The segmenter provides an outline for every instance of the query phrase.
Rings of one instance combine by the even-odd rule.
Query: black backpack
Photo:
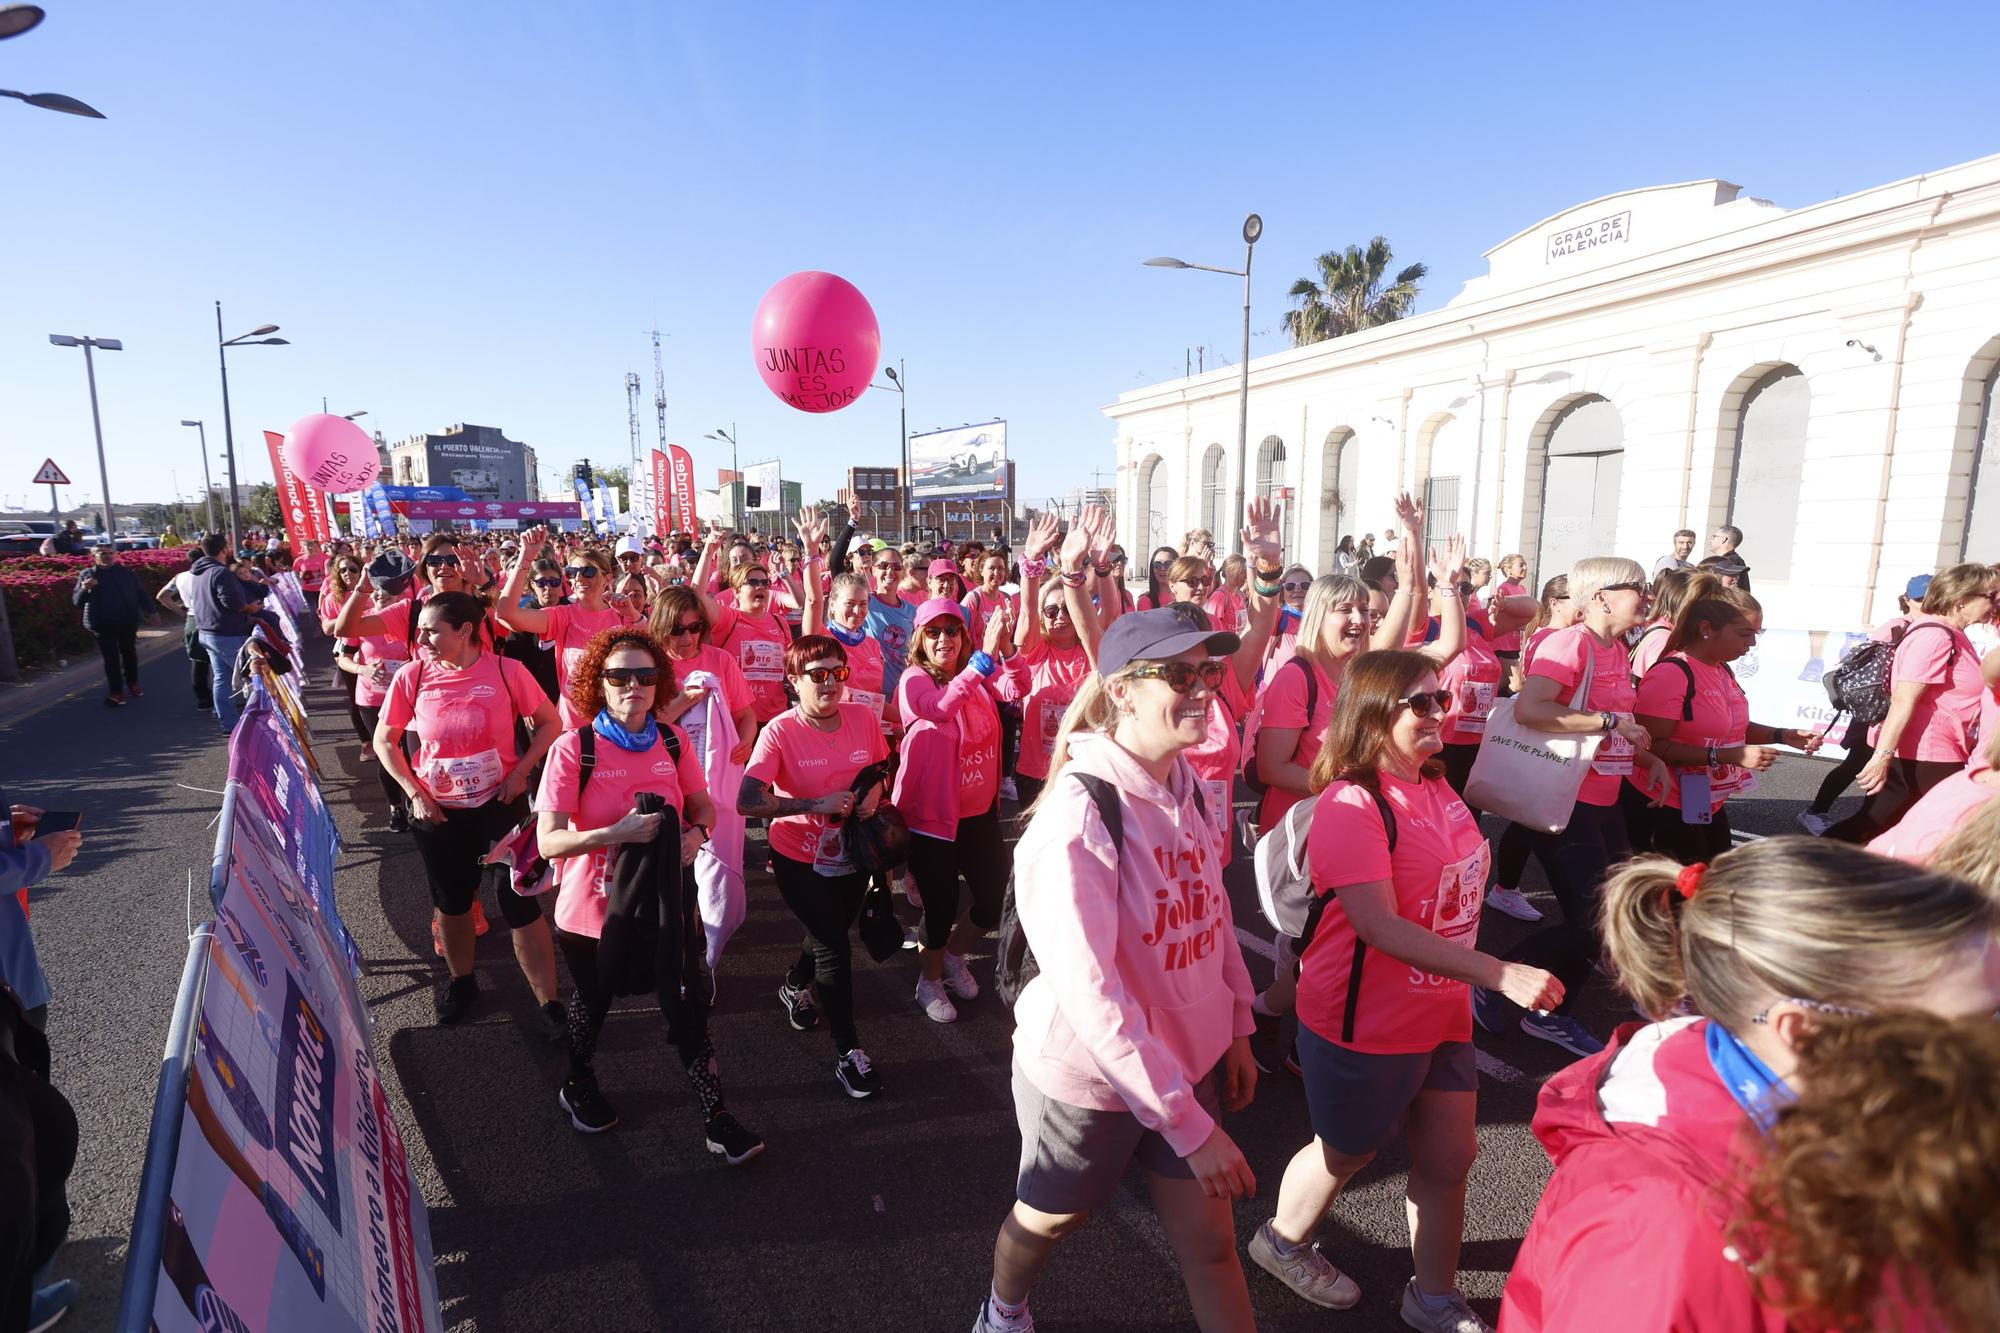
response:
[[[577,795],[580,810],[582,794],[589,784],[596,765],[596,734],[592,725],[587,724],[577,729],[580,740],[580,753]],[[662,725],[659,729],[664,740],[669,757],[677,764],[680,756],[680,737],[671,725]]]
[[[1935,622],[1898,627],[1887,643],[1870,638],[1848,649],[1834,668],[1823,675],[1822,684],[1836,712],[1849,714],[1855,721],[1868,725],[1881,723],[1889,713],[1893,664],[1896,651],[1909,633],[1922,628],[1937,628],[1950,633],[1948,626]],[[1957,647],[1954,641],[1947,664],[1947,674],[1955,663]]]
[[[1680,658],[1661,657],[1654,666],[1673,665],[1687,677],[1687,685],[1682,706],[1681,721],[1693,721],[1693,706],[1696,690],[1694,674],[1686,661]],[[1725,664],[1722,669],[1734,679],[1733,670]]]

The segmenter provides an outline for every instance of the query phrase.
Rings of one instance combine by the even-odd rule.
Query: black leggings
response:
[[[65,1189],[76,1159],[79,1139],[78,1121],[68,1100],[42,1077],[25,1069],[10,1055],[0,1054],[0,1329],[26,1329],[36,1277],[64,1241],[72,1219]]]
[[[816,982],[819,1004],[825,1012],[836,1048],[843,1055],[860,1045],[853,1014],[851,932],[860,910],[868,879],[859,872],[838,876],[820,876],[810,863],[796,861],[772,850],[769,857],[781,897],[807,932],[803,950],[786,977],[789,984],[800,989]]]
[[[1463,801],[1465,787],[1470,775],[1479,750],[1479,742],[1463,743],[1445,743],[1441,756],[1445,769],[1446,782]],[[1466,802],[1476,821],[1483,811]]]
[[[1867,739],[1869,727],[1858,720],[1850,724],[1841,742],[1846,751],[1845,757],[1824,778],[1809,809],[1811,813],[1824,815],[1855,780],[1860,771],[1873,756],[1874,752]]]
[[[554,936],[574,985],[568,1008],[569,1077],[578,1079],[592,1076],[592,1062],[598,1037],[613,999],[600,984],[597,968],[598,938],[557,930]],[[678,1025],[669,1021],[669,1038],[674,1044],[683,1069],[697,1097],[703,1119],[708,1121],[725,1109],[717,1061],[707,1028],[705,1003],[691,998]],[[690,995],[705,1001],[704,977],[690,988]],[[660,1006],[663,1016],[669,1012],[663,1000]]]
[[[1726,804],[1714,811],[1712,822],[1706,825],[1683,823],[1680,810],[1669,806],[1649,811],[1651,826],[1650,850],[1686,865],[1709,862],[1732,847],[1731,827]]]
[[[1889,761],[1884,786],[1876,793],[1866,797],[1859,811],[1828,829],[1825,834],[1827,838],[1859,845],[1865,844],[1897,824],[1914,804],[1933,787],[1964,768],[1964,761],[1925,761],[1897,757]]]
[[[1523,829],[1529,845],[1546,872],[1564,917],[1562,924],[1543,926],[1502,956],[1504,960],[1524,963],[1553,972],[1564,984],[1565,997],[1557,1012],[1570,1011],[1601,951],[1597,928],[1597,907],[1602,884],[1610,868],[1628,858],[1624,819],[1617,805],[1599,806],[1578,802],[1566,829],[1558,835]],[[1496,990],[1493,997],[1510,1005]]]
[[[378,779],[391,810],[407,810],[407,796],[387,765],[378,762],[376,766]],[[357,728],[363,730],[366,738],[364,743],[372,747],[373,735],[380,716],[380,708],[355,704],[354,709],[356,717]]]
[[[139,685],[139,667],[136,649],[136,627],[97,632],[96,636],[102,657],[109,691],[113,694],[122,694],[128,687]]]
[[[373,723],[365,718],[357,699],[359,676],[336,668],[337,673],[343,682],[348,702],[350,721],[364,749],[372,747]]]
[[[457,916],[468,913],[487,872],[494,871],[501,915],[511,930],[528,925],[543,916],[537,899],[516,894],[505,869],[485,866],[481,860],[493,844],[513,830],[528,815],[529,801],[525,794],[511,803],[493,799],[480,806],[467,808],[443,807],[444,822],[435,824],[412,820],[411,834],[426,868],[433,904],[442,916]]]
[[[1011,868],[1011,854],[1002,837],[997,803],[983,814],[959,819],[955,839],[947,840],[912,833],[908,865],[923,899],[923,942],[928,949],[944,949],[958,916],[960,903],[959,880],[962,875],[971,892],[970,920],[983,931],[999,926],[1006,884]]]

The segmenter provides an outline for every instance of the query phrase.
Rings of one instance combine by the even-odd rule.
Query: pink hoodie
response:
[[[943,688],[924,669],[912,667],[904,671],[897,685],[898,712],[906,728],[900,743],[901,760],[891,798],[912,831],[944,839],[955,838],[960,817],[985,813],[993,803],[989,800],[977,810],[961,809],[967,784],[962,769],[961,742],[970,725],[973,734],[994,739],[994,743],[981,751],[992,784],[974,784],[982,791],[998,789],[998,713],[987,678],[969,663]],[[978,715],[968,719],[967,709]]]
[[[1015,1058],[1027,1080],[1048,1097],[1093,1110],[1128,1110],[1184,1157],[1200,1147],[1215,1126],[1192,1092],[1236,1038],[1251,1035],[1253,990],[1236,936],[1216,832],[1195,806],[1199,780],[1185,758],[1176,758],[1168,787],[1161,787],[1130,754],[1103,735],[1073,736],[1067,765],[1053,782],[1015,851],[1017,908],[1041,970],[1016,1003]],[[1122,792],[1123,852],[1117,853],[1090,797],[1071,773],[1101,776]]]

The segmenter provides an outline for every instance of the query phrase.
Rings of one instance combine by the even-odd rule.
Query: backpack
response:
[[[1261,912],[1275,929],[1298,940],[1297,953],[1302,954],[1311,941],[1332,892],[1319,893],[1312,883],[1307,857],[1307,843],[1312,814],[1319,798],[1317,794],[1293,804],[1275,828],[1260,837],[1253,852],[1253,866]],[[1393,810],[1380,790],[1368,788],[1381,816],[1392,855],[1397,844],[1398,832]]]
[[[1264,700],[1260,698],[1258,704],[1245,724],[1242,745],[1243,756],[1242,777],[1251,792],[1261,798],[1270,788],[1257,773],[1257,744],[1261,731]],[[1296,664],[1304,673],[1306,681],[1306,725],[1309,729],[1316,708],[1319,685],[1318,674],[1304,659],[1295,656],[1287,660],[1280,672]]]
[[[1848,713],[1855,721],[1869,725],[1879,724],[1886,718],[1890,705],[1890,684],[1895,654],[1904,638],[1916,629],[1934,627],[1949,632],[1949,627],[1934,621],[1915,625],[1906,625],[1894,630],[1888,643],[1869,638],[1847,650],[1833,669],[1823,673],[1822,684],[1836,713]],[[1955,663],[1957,647],[1954,641],[1947,664],[1947,674]]]
[[[579,809],[584,790],[588,787],[596,765],[596,734],[593,726],[588,724],[576,729],[580,742],[580,752],[577,794]],[[664,725],[660,727],[670,759],[677,765],[680,757],[680,737],[671,725]]]
[[[1027,985],[1039,974],[1039,967],[1017,912],[1015,877],[1011,872],[1005,893],[996,953],[994,986],[1001,999],[1011,1008]],[[1119,790],[1107,780],[1092,774],[1074,773],[1074,778],[1083,788],[1096,808],[1113,846],[1115,858],[1122,857],[1124,834]],[[1196,782],[1191,789],[1199,819],[1207,819],[1200,784]]]
[[[1679,669],[1687,678],[1687,686],[1682,706],[1681,720],[1692,722],[1693,718],[1693,707],[1696,690],[1694,674],[1686,661],[1680,658],[1663,657],[1655,663],[1656,667],[1662,665],[1671,665]],[[1722,669],[1734,679],[1734,672],[1725,663]]]

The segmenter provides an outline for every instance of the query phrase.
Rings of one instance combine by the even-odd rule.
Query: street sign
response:
[[[72,484],[69,479],[51,458],[45,460],[33,478],[31,484],[39,484],[68,486]]]

